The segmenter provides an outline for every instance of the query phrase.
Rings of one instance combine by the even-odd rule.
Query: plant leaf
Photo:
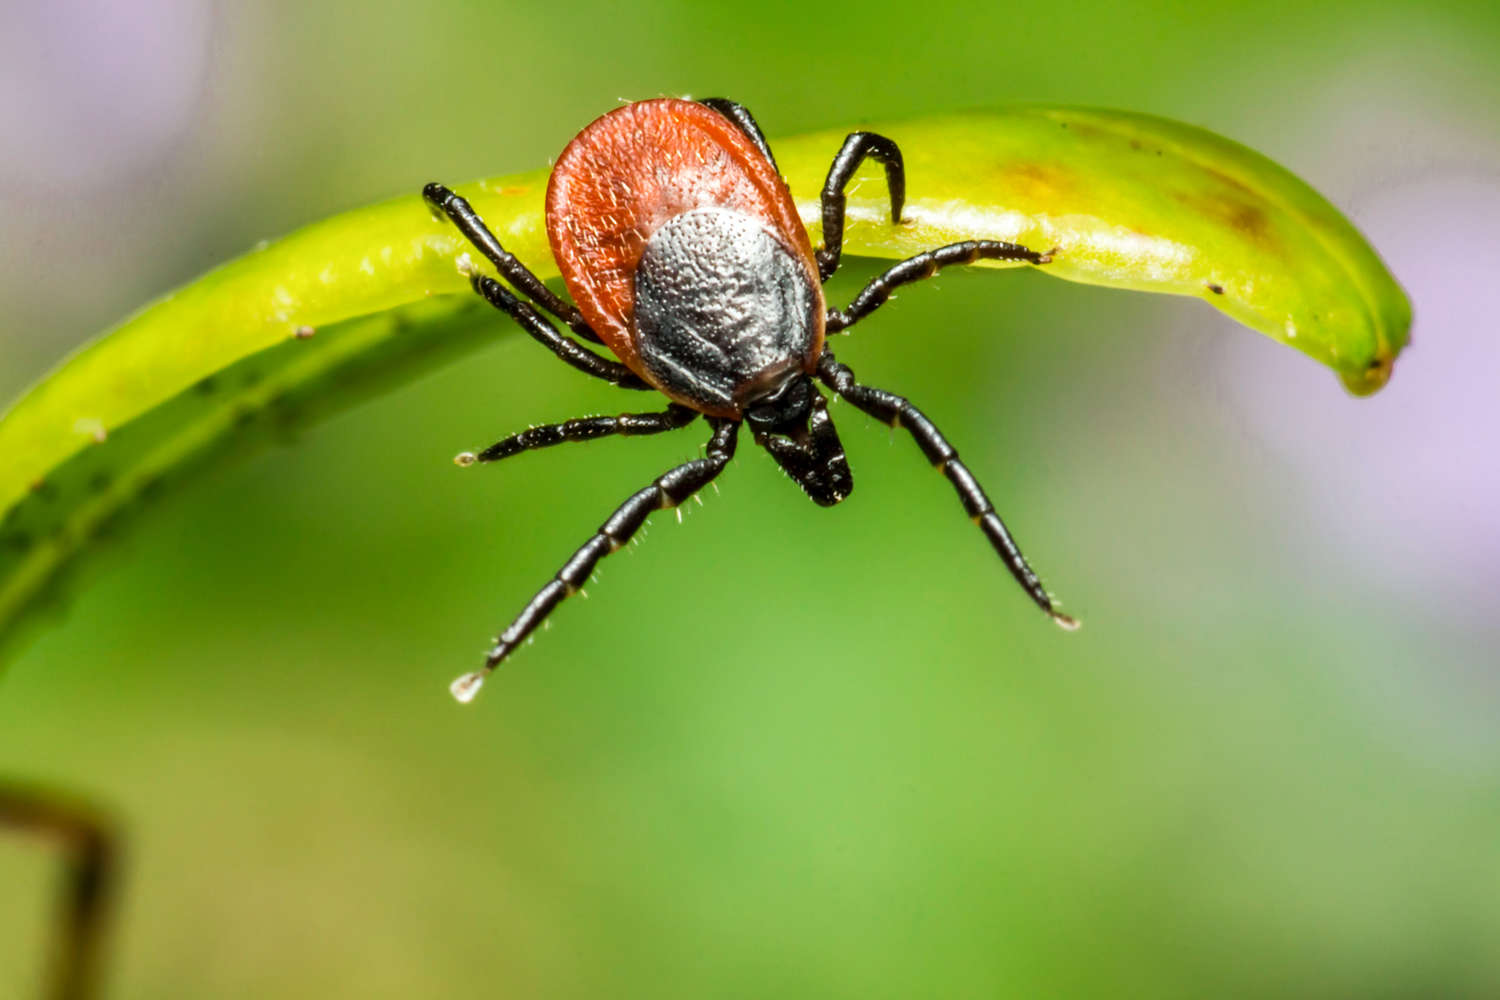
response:
[[[0,638],[10,639],[27,608],[38,605],[78,554],[161,487],[217,459],[286,435],[379,389],[471,350],[512,326],[476,305],[456,261],[470,248],[414,194],[324,220],[236,259],[156,302],[73,355],[24,395],[0,421]],[[1383,386],[1411,325],[1408,301],[1368,244],[1332,206],[1296,177],[1260,155],[1204,130],[1149,116],[1093,109],[1018,107],[868,126],[898,141],[906,158],[909,196],[902,225],[892,225],[879,168],[862,169],[849,189],[845,252],[894,259],[961,239],[999,239],[1057,251],[1044,273],[1081,282],[1193,296],[1332,367],[1355,394]],[[486,180],[460,188],[509,249],[545,278],[556,275],[542,223],[546,170]],[[817,235],[818,193],[829,163],[848,130],[840,129],[779,141],[773,146],[805,220]]]

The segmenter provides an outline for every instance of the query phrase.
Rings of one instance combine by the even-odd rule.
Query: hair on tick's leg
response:
[[[967,514],[981,529],[1014,577],[1036,604],[1065,629],[1074,631],[1081,623],[1056,608],[1050,595],[1021,552],[984,491],[952,446],[931,421],[905,398],[888,391],[858,384],[851,369],[836,360],[831,352],[825,351],[819,362],[818,376],[833,390],[856,407],[888,424],[906,429],[913,437],[929,461],[946,476],[955,488]]]
[[[705,458],[696,459],[673,468],[627,499],[534,597],[511,624],[496,639],[482,669],[461,676],[450,685],[451,694],[461,702],[471,702],[490,673],[543,622],[555,607],[587,582],[599,561],[631,540],[653,511],[678,506],[720,474],[735,452],[739,422],[708,417],[713,430]]]
[[[595,343],[601,342],[576,308],[552,292],[523,262],[507,251],[465,199],[440,183],[432,182],[423,187],[423,196],[430,206],[447,217],[470,243],[492,262],[503,277],[534,302],[566,324],[578,334]]]
[[[621,363],[603,358],[562,334],[530,304],[518,298],[496,280],[486,275],[473,275],[471,285],[477,293],[497,309],[512,317],[527,333],[554,353],[558,358],[578,370],[622,388],[655,391],[651,387]]]
[[[574,419],[559,423],[536,426],[503,439],[477,453],[464,451],[455,458],[455,463],[463,466],[496,461],[530,450],[552,446],[567,442],[587,441],[609,436],[642,436],[660,433],[684,427],[700,415],[697,410],[672,402],[664,412],[621,414],[617,416],[594,416]]]

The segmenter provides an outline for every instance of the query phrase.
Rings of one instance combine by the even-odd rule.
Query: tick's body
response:
[[[462,701],[471,698],[487,675],[567,596],[583,585],[599,559],[623,545],[654,510],[677,505],[713,480],[732,457],[740,424],[748,422],[754,437],[815,502],[828,507],[848,497],[853,485],[844,452],[814,378],[861,410],[911,432],[928,459],[951,480],[963,504],[1034,602],[1069,629],[1077,623],[1057,611],[971,473],[933,424],[902,397],[860,384],[825,346],[825,334],[848,328],[884,303],[894,287],[927,277],[944,265],[996,258],[1044,264],[1051,256],[993,240],[948,245],[899,263],[867,286],[846,311],[827,310],[821,286],[840,263],[845,186],[866,156],[885,164],[894,223],[900,221],[905,179],[899,148],[873,132],[851,134],[835,159],[822,193],[823,247],[815,252],[764,139],[749,112],[732,102],[663,99],[627,105],[595,121],[570,143],[554,167],[547,194],[546,221],[551,246],[576,307],[561,300],[501,246],[463,199],[434,183],[424,192],[520,292],[586,338],[605,345],[620,361],[604,359],[563,334],[532,306],[486,275],[472,277],[475,290],[571,365],[626,389],[655,389],[673,401],[665,412],[588,418],[534,428],[458,458],[461,465],[504,458],[532,448],[604,436],[655,433],[681,427],[703,414],[713,429],[705,457],[674,468],[625,501],[498,638],[482,671],[460,677],[452,689]]]
[[[811,374],[822,351],[825,308],[812,248],[788,189],[768,159],[727,117],[705,106],[685,101],[651,101],[629,105],[592,123],[572,141],[555,164],[545,203],[549,238],[568,290],[589,326],[626,366],[669,398],[710,416],[740,420],[746,398],[795,369]]]

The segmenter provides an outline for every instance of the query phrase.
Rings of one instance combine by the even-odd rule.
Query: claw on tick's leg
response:
[[[450,693],[460,703],[467,704],[473,701],[483,685],[485,678],[485,673],[474,671],[463,675],[453,681],[450,686]]]

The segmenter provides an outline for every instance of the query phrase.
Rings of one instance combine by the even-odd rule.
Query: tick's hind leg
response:
[[[704,458],[693,460],[673,468],[627,499],[534,597],[507,629],[498,636],[481,669],[456,679],[449,689],[457,699],[465,703],[474,697],[487,677],[566,597],[579,590],[589,578],[600,559],[622,547],[643,525],[651,512],[679,505],[716,478],[734,454],[739,422],[710,418],[714,430]]]
[[[845,311],[828,309],[826,328],[829,333],[841,331],[855,324],[884,304],[896,288],[932,277],[944,266],[972,264],[980,260],[1023,261],[1037,266],[1051,262],[1052,252],[1039,253],[1022,246],[1006,242],[982,240],[951,244],[921,253],[899,262],[870,281]]]
[[[1071,631],[1080,623],[1056,609],[1050,596],[1022,554],[982,488],[951,445],[931,421],[905,398],[884,390],[858,384],[851,369],[836,360],[831,352],[825,352],[819,363],[819,377],[831,388],[854,406],[886,423],[904,428],[910,432],[928,460],[948,478],[957,492],[967,514],[979,526],[1014,577],[1037,604],[1061,626]]]
[[[496,461],[530,450],[575,441],[586,441],[608,436],[639,436],[660,433],[684,427],[699,415],[697,411],[673,402],[665,412],[637,414],[628,413],[617,416],[596,416],[573,419],[560,423],[536,426],[505,438],[477,453],[464,452],[455,457],[455,462],[461,466]]]

